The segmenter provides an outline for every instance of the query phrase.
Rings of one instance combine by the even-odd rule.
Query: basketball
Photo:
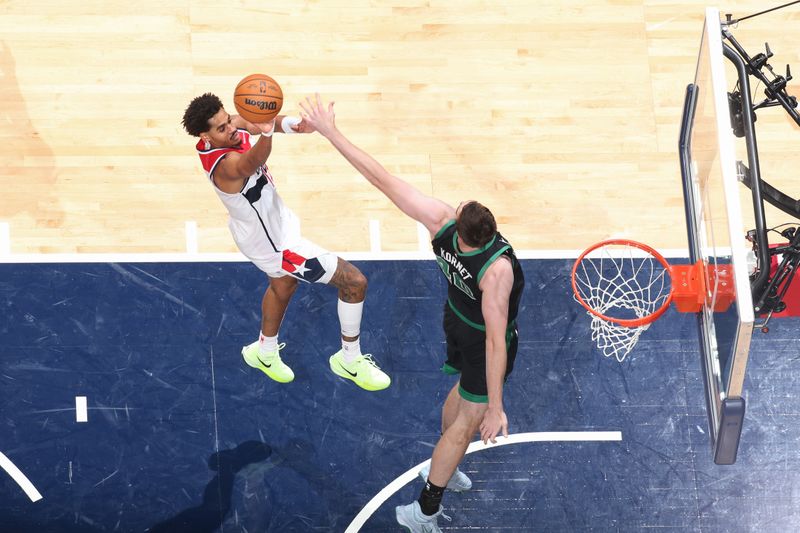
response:
[[[272,77],[262,74],[251,74],[240,81],[234,92],[234,105],[239,115],[251,123],[260,123],[269,122],[277,116],[281,109],[283,101],[283,93],[278,83]]]

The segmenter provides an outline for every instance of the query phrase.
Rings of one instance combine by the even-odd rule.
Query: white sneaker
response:
[[[410,504],[396,507],[396,519],[398,523],[411,533],[442,533],[437,520],[440,515],[448,521],[452,519],[443,513],[443,508],[440,504],[438,512],[433,515],[429,516],[423,514],[417,500]]]
[[[469,477],[457,468],[456,470],[448,482],[446,488],[456,492],[461,492],[469,490],[472,488],[472,483]],[[430,461],[420,470],[419,475],[425,483],[428,481],[428,477],[430,470]]]

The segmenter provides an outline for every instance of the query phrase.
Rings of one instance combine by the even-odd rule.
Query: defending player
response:
[[[457,469],[473,436],[479,429],[482,440],[494,442],[498,433],[508,436],[508,424],[503,405],[503,388],[505,380],[512,370],[516,354],[518,336],[515,321],[524,284],[523,272],[511,246],[497,231],[494,217],[488,209],[475,201],[463,202],[455,209],[441,201],[423,194],[404,181],[392,175],[372,157],[351,143],[336,127],[332,101],[325,107],[317,94],[315,99],[301,103],[303,122],[320,133],[373,185],[388,197],[403,213],[423,224],[430,232],[437,261],[448,282],[448,298],[444,308],[444,327],[447,343],[447,360],[442,369],[447,373],[461,373],[459,381],[451,390],[442,409],[442,435],[434,450],[427,479],[418,501],[396,508],[397,522],[414,532],[440,532],[436,518],[442,513],[441,503],[444,489],[466,490],[472,487],[469,478]]]

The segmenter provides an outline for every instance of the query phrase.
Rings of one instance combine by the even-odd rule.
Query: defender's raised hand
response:
[[[336,131],[335,120],[334,105],[333,101],[329,102],[326,109],[319,94],[315,92],[315,98],[306,97],[305,102],[299,102],[299,105],[303,111],[301,114],[302,119],[322,135],[328,138]]]

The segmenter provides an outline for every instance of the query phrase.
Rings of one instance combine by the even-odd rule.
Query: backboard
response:
[[[740,184],[737,179],[737,160],[747,159],[737,154],[737,146],[731,125],[727,92],[731,89],[726,74],[727,61],[724,57],[720,17],[717,8],[707,8],[694,82],[687,88],[679,146],[684,191],[690,258],[692,262],[702,261],[705,280],[705,301],[702,312],[698,313],[699,338],[705,382],[711,441],[716,464],[730,464],[735,463],[745,408],[742,390],[754,320],[754,313],[748,271],[746,233],[743,220]],[[730,291],[731,287],[722,287],[723,283],[733,283],[733,303],[724,310],[719,305],[720,294]],[[728,282],[722,281],[714,272],[727,269]]]

